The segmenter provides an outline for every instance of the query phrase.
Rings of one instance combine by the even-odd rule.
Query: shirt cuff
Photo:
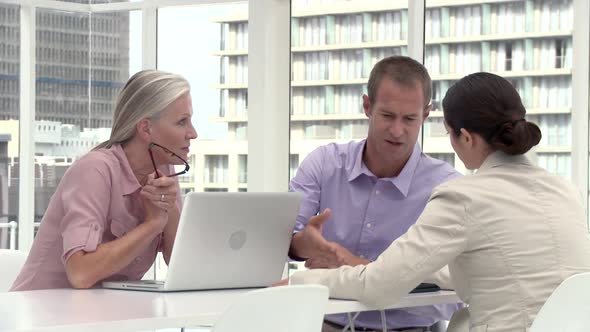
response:
[[[92,252],[96,250],[98,245],[101,240],[103,230],[101,225],[96,222],[89,222],[87,225],[66,229],[62,235],[63,241],[63,247],[64,249],[62,257],[62,262],[64,265],[71,256],[75,253],[82,250],[86,252]]]

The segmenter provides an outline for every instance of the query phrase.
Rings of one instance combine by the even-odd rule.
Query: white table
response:
[[[250,290],[225,290],[167,293],[158,293],[97,289],[85,290],[55,289],[23,292],[0,293],[0,331],[81,331],[85,332],[120,331],[132,331],[178,327],[187,327],[214,324],[219,317],[235,300],[240,295]],[[410,294],[389,308],[396,308],[461,302],[453,291],[441,291],[433,293]],[[356,301],[338,300],[330,300],[325,311],[326,314],[366,311],[376,309],[364,305]]]

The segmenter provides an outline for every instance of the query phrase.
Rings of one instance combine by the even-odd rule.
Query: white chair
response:
[[[570,277],[563,281],[553,292],[542,307],[536,317],[530,329],[530,332],[558,332],[562,331],[573,332],[585,332],[589,330],[590,324],[590,273],[581,273]]]
[[[320,332],[321,330],[328,299],[328,288],[318,285],[298,285],[292,286],[267,288],[246,293],[240,298],[226,311],[222,315],[212,328],[212,332],[233,332],[237,331],[244,332],[293,332],[297,331]]]
[[[0,274],[0,292],[5,292],[9,290],[25,262],[27,255],[26,253],[21,251],[4,249],[0,249],[0,270],[2,271]]]
[[[469,332],[470,324],[470,315],[468,309],[468,307],[464,307],[453,314],[447,327],[447,332]]]

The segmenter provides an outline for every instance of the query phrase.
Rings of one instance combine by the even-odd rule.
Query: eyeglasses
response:
[[[188,162],[178,155],[167,148],[156,143],[150,143],[148,147],[148,151],[155,171],[155,177],[157,178],[161,177],[160,172],[157,168],[155,160],[152,151],[154,147],[158,147],[162,149],[165,152],[179,159],[185,166],[184,170],[181,171],[170,175],[167,175],[167,177],[173,177],[178,176],[184,174],[188,172],[190,168]]]

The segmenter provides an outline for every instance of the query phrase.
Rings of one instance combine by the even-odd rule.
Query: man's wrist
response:
[[[297,232],[292,235],[291,244],[289,248],[288,256],[292,259],[298,261],[303,261],[307,259],[304,256],[301,252],[301,247],[305,244],[301,243],[300,237],[302,236],[301,232]]]
[[[295,261],[304,261],[307,259],[302,257],[301,257],[295,254],[293,250],[293,247],[291,246],[288,253],[289,258]]]

